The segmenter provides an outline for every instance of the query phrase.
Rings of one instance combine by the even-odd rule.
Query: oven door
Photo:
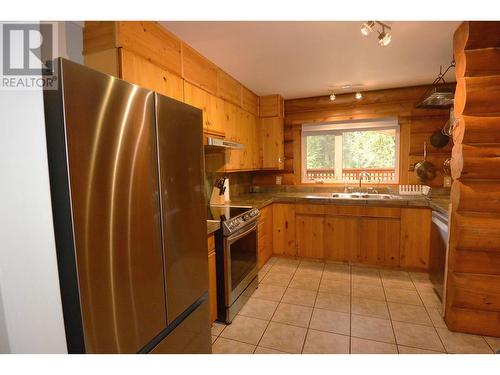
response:
[[[225,298],[226,306],[231,306],[234,302],[257,275],[257,222],[253,222],[248,228],[243,228],[225,239],[224,259],[225,281]]]

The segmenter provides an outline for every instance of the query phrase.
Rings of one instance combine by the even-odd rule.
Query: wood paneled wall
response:
[[[458,120],[458,127],[454,133],[455,144],[452,151],[453,155],[451,167],[454,180],[451,195],[452,209],[450,231],[450,245],[448,262],[445,321],[451,330],[494,336],[500,336],[500,22],[465,22],[456,31],[454,37],[454,51],[456,66],[457,89],[455,95],[455,114]]]
[[[438,187],[443,186],[443,177],[442,166],[444,161],[451,156],[452,139],[446,147],[439,149],[431,147],[429,140],[432,133],[442,128],[449,117],[449,110],[421,109],[415,107],[429,86],[418,86],[363,92],[363,100],[356,100],[353,94],[339,94],[334,102],[330,101],[328,96],[295,99],[285,100],[285,171],[279,174],[283,176],[283,184],[301,184],[301,125],[305,123],[316,123],[362,119],[371,119],[393,117],[397,117],[401,127],[400,178],[400,184],[413,184],[418,182],[413,172],[413,164],[423,159],[423,142],[427,140],[428,148],[428,160],[434,163],[438,172],[436,178],[427,184]],[[254,174],[253,184],[258,185],[274,184],[276,174],[270,173]]]

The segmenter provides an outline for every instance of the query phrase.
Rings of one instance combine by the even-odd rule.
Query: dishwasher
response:
[[[448,215],[437,211],[432,211],[431,241],[429,263],[429,268],[430,280],[433,285],[434,290],[439,297],[441,301],[443,301],[445,276],[446,258],[449,241],[449,234]]]

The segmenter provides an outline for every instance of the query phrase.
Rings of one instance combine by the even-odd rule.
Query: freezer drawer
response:
[[[211,354],[211,344],[209,306],[208,299],[199,306],[150,352],[153,354]]]

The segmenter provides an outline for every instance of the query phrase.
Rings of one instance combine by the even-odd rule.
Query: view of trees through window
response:
[[[356,179],[363,170],[370,173],[372,178],[387,181],[396,181],[396,170],[397,128],[384,126],[379,128],[330,129],[307,131],[303,134],[305,145],[303,160],[305,167],[305,176],[307,180]]]
[[[323,135],[313,135],[307,136],[307,169],[334,169],[335,163],[335,136],[332,134],[327,134]]]
[[[396,137],[395,130],[390,130],[374,131],[359,131],[345,132],[342,135],[343,151],[343,168],[395,168]]]

